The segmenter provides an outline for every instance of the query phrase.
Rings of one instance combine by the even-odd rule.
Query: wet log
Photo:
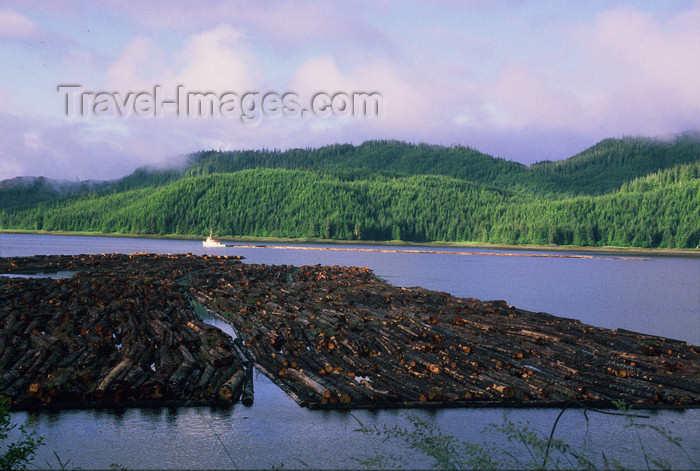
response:
[[[82,347],[71,352],[66,355],[57,363],[57,367],[61,368],[63,367],[67,367],[72,365],[82,356],[86,349],[86,347]]]
[[[284,377],[291,380],[301,384],[312,390],[314,392],[321,397],[328,399],[331,395],[330,391],[326,388],[310,377],[306,374],[298,370],[292,368],[288,368],[284,370]]]
[[[143,396],[147,399],[154,400],[159,400],[164,398],[165,390],[164,384],[160,381],[155,380],[148,383],[148,387],[144,389],[142,385]]]
[[[198,382],[198,386],[201,390],[205,390],[209,384],[210,380],[212,377],[216,369],[212,364],[208,364],[205,368],[200,377]]]
[[[51,354],[51,350],[46,348],[42,348],[35,353],[30,365],[26,368],[20,367],[20,370],[24,369],[24,374],[32,378],[40,368]]]
[[[184,383],[186,383],[189,376],[195,368],[195,361],[184,363],[172,374],[168,380],[168,384],[171,390],[174,391],[179,390],[180,386]]]
[[[253,405],[254,401],[254,390],[253,371],[253,367],[251,363],[246,369],[245,379],[243,385],[241,399],[242,404],[249,407]]]
[[[239,365],[233,365],[227,368],[217,368],[209,383],[209,386],[207,386],[207,393],[211,393],[213,395],[218,395],[218,388],[234,375],[237,371],[241,370],[242,372],[242,367]]]
[[[230,401],[234,401],[238,396],[240,392],[241,387],[245,377],[245,372],[242,370],[237,370],[235,374],[228,379],[218,390],[218,397],[223,400]]]
[[[5,350],[0,357],[0,369],[4,369],[7,365],[14,364],[13,358],[15,355],[13,351],[9,348],[6,348]]]
[[[149,375],[145,372],[141,366],[135,365],[137,366],[132,366],[122,378],[116,381],[115,390],[120,393],[124,393],[126,392],[133,393],[138,390],[143,383],[149,378]]]
[[[194,365],[196,362],[195,358],[194,358],[190,352],[184,345],[180,345],[178,348],[179,351],[182,356],[184,364],[185,363]]]

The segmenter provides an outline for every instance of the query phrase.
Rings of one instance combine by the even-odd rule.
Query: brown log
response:
[[[480,375],[479,379],[482,383],[488,383],[492,384],[489,387],[494,390],[504,398],[509,399],[513,398],[515,392],[513,387],[509,384],[504,383],[497,380],[489,376],[484,375]]]
[[[195,359],[189,351],[184,345],[180,345],[178,348],[179,351],[182,356],[184,363],[193,364],[197,363]]]
[[[29,394],[29,397],[34,398],[40,398],[42,395],[42,388],[40,383],[31,383],[29,386],[28,390]]]
[[[330,391],[326,388],[310,377],[306,374],[298,370],[291,368],[287,368],[284,372],[285,378],[295,381],[309,388],[319,395],[319,396],[328,398],[330,395]]]
[[[294,274],[294,286],[285,281],[292,269],[257,265],[235,266],[210,257],[135,254],[131,255],[24,258],[20,264],[92,266],[90,276],[61,281],[0,282],[0,298],[8,300],[10,316],[0,320],[0,362],[3,366],[2,386],[18,401],[28,401],[30,383],[45,383],[42,394],[54,402],[64,400],[65,393],[51,394],[59,384],[42,380],[56,373],[56,363],[71,368],[63,377],[75,378],[74,391],[93,392],[118,362],[130,357],[134,365],[111,382],[109,400],[148,398],[203,398],[217,395],[219,386],[231,377],[245,354],[235,351],[224,335],[193,317],[188,300],[169,281],[199,270],[189,280],[189,285],[210,309],[229,312],[233,323],[262,367],[283,373],[277,381],[290,382],[301,401],[337,403],[362,401],[409,403],[423,395],[426,400],[449,401],[457,398],[505,400],[513,390],[512,400],[583,398],[632,398],[651,402],[700,403],[700,384],[692,374],[699,370],[698,349],[682,342],[586,326],[577,321],[514,309],[499,302],[481,302],[413,288],[397,289],[377,281],[368,271],[337,267],[306,267]],[[286,376],[284,368],[290,366],[333,393],[322,394]],[[373,391],[352,379],[370,375]],[[118,355],[111,355],[117,342],[124,346]],[[71,390],[71,384],[60,383],[60,390]],[[159,366],[156,372],[149,370],[152,362]],[[194,362],[190,371],[182,366]],[[61,334],[50,331],[60,327]]]
[[[131,366],[131,361],[128,359],[124,359],[115,366],[100,382],[95,389],[94,393],[97,398],[101,398],[109,388],[113,381],[118,378],[119,375],[126,370]]]
[[[240,391],[241,386],[245,376],[244,370],[238,370],[235,374],[226,381],[218,390],[218,397],[223,400],[230,401],[234,401]]]
[[[13,363],[14,352],[10,348],[6,348],[5,350],[0,357],[0,368],[4,369],[8,364]]]

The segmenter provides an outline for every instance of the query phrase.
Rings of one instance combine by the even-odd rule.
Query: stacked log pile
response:
[[[262,369],[300,403],[312,407],[442,406],[481,405],[559,405],[572,399],[601,406],[617,399],[648,405],[700,405],[700,348],[686,343],[628,331],[597,328],[574,320],[520,310],[501,301],[482,302],[418,288],[397,288],[380,281],[366,268],[239,265],[230,267],[229,273],[200,272],[189,288],[201,302],[232,320]]]
[[[0,367],[2,371],[2,392],[18,407],[46,406],[51,407],[85,407],[109,404],[131,405],[211,403],[232,403],[240,394],[242,383],[232,384],[230,380],[244,370],[230,336],[198,319],[182,286],[174,281],[190,272],[210,267],[214,263],[241,263],[236,260],[210,259],[184,256],[130,255],[114,255],[105,256],[39,257],[0,260],[0,273],[50,272],[56,270],[80,270],[73,277],[62,279],[36,278],[0,278]]]
[[[683,342],[621,330],[600,329],[574,320],[520,310],[501,301],[484,302],[417,288],[393,287],[379,280],[367,268],[310,266],[296,267],[245,264],[233,258],[183,255],[115,254],[0,259],[0,273],[63,270],[78,270],[73,277],[59,280],[0,278],[0,365],[4,392],[17,404],[85,404],[150,401],[234,400],[243,392],[242,403],[252,403],[251,369],[243,370],[250,352],[256,365],[303,406],[336,408],[422,406],[558,406],[571,399],[599,405],[618,399],[649,406],[700,406],[700,348]],[[228,319],[240,335],[234,340],[197,319],[191,300]]]

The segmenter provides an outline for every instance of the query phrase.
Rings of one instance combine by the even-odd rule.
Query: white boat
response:
[[[226,247],[226,245],[222,243],[219,242],[212,237],[212,234],[210,230],[210,235],[203,242],[203,246],[206,247]]]

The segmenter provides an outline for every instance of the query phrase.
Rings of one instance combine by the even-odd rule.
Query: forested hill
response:
[[[193,155],[190,164],[181,170],[140,170],[120,180],[59,191],[49,181],[0,185],[0,229],[107,232],[114,233],[206,235],[211,227],[218,236],[311,237],[326,239],[485,242],[491,243],[696,248],[700,242],[700,134],[686,134],[664,142],[641,138],[609,139],[569,159],[558,162],[543,162],[529,166],[490,157],[470,148],[416,145],[393,141],[371,141],[358,146],[338,145],[306,150],[274,151],[203,152]]]
[[[421,175],[441,175],[479,183],[487,183],[494,186],[510,186],[516,183],[526,167],[518,163],[495,158],[465,146],[444,147],[436,145],[412,144],[396,141],[369,141],[360,145],[340,144],[314,149],[294,149],[286,151],[244,151],[222,152],[210,151],[193,155],[193,162],[185,175],[190,176],[217,173],[225,173],[254,168],[274,168],[321,171],[342,175],[346,178],[360,178],[379,173],[398,176]]]
[[[607,139],[568,159],[554,162],[546,161],[529,166],[531,171],[546,174],[554,186],[575,194],[602,194],[618,189],[623,183],[630,182],[637,178],[682,164],[700,161],[700,132],[682,134],[663,140],[644,138]]]
[[[187,176],[229,172],[257,168],[272,168],[322,170],[337,173],[342,170],[347,174],[365,176],[370,173],[382,172],[395,175],[441,175],[515,191],[523,191],[545,196],[601,194],[619,189],[622,184],[661,170],[700,160],[700,133],[686,133],[667,140],[644,138],[607,139],[571,158],[555,162],[542,162],[528,166],[487,155],[465,146],[446,147],[422,144],[418,145],[395,141],[370,141],[358,146],[336,145],[313,149],[295,149],[287,151],[267,151],[201,152],[192,156],[193,163],[186,172]]]
[[[260,168],[321,171],[346,179],[360,179],[379,174],[389,176],[440,175],[509,190],[549,197],[602,194],[619,189],[621,185],[637,178],[675,166],[700,160],[700,132],[680,134],[666,140],[640,138],[607,139],[570,158],[553,162],[545,161],[528,166],[515,162],[493,157],[468,147],[413,144],[397,141],[369,141],[360,145],[338,144],[311,149],[229,151],[203,151],[189,155],[185,167],[159,170],[142,168],[118,180],[102,182],[56,182],[45,178],[21,177],[0,182],[0,209],[27,207],[42,201],[56,199],[82,193],[104,194],[166,185],[182,178]]]
[[[0,181],[0,209],[14,209],[24,207],[30,207],[44,201],[57,200],[71,196],[84,194],[94,190],[103,186],[105,182],[89,181],[76,182],[66,181],[58,181],[49,179],[42,177],[17,177],[11,179]]]

